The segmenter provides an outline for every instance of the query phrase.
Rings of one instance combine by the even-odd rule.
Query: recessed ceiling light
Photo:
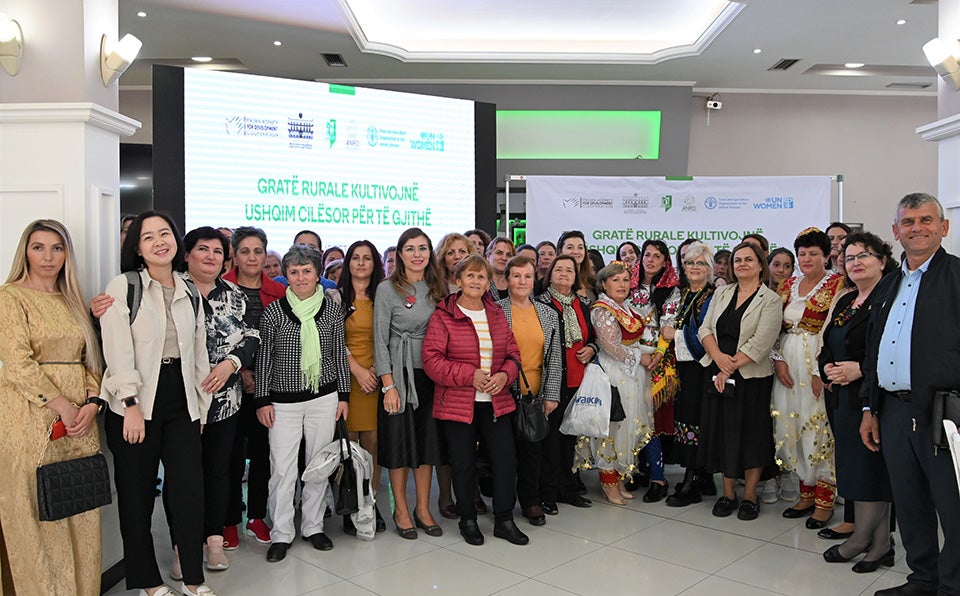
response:
[[[761,50],[763,49],[757,48],[753,50],[754,55],[755,54],[759,54],[763,51]]]
[[[273,42],[273,45],[277,46],[281,46],[282,44],[282,42],[278,40],[277,40]]]
[[[856,69],[861,68],[866,65],[863,63],[853,62],[849,62],[844,64],[845,67],[851,69]]]
[[[192,61],[204,63],[212,61],[212,57],[206,56],[195,56],[190,59],[194,60]]]
[[[897,26],[898,25],[902,25],[906,24],[907,21],[904,19],[900,19],[896,21]]]
[[[137,16],[141,18],[145,18],[147,15],[147,13],[143,11],[139,11],[137,14]]]
[[[136,179],[139,180],[150,180],[150,176],[137,176]]]

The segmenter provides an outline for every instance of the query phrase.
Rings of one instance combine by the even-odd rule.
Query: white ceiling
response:
[[[587,3],[562,0],[209,0],[125,0],[120,3],[120,33],[134,33],[144,42],[140,57],[120,81],[122,89],[149,85],[151,63],[191,65],[190,56],[209,56],[234,63],[232,68],[256,74],[340,82],[467,82],[663,84],[691,84],[702,90],[736,90],[842,92],[888,92],[891,83],[936,83],[920,47],[937,33],[937,3],[905,0],[749,0],[725,9],[715,0],[593,0]],[[692,31],[733,12],[732,19],[691,42]],[[801,60],[787,72],[766,70],[783,57]],[[328,67],[321,53],[341,53],[348,67]],[[863,62],[867,66],[853,73],[841,67],[846,62]],[[853,75],[803,74],[806,70]],[[689,24],[681,24],[681,15],[691,16]],[[636,54],[624,58],[624,48]],[[382,17],[364,20],[364,14]],[[687,57],[668,57],[685,52]],[[935,93],[935,84],[925,93]]]

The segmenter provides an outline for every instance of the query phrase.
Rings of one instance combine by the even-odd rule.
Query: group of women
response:
[[[335,288],[324,291],[326,264],[317,234],[302,232],[280,261],[280,277],[267,272],[267,237],[261,230],[197,228],[181,238],[171,218],[147,211],[130,222],[121,250],[121,274],[90,305],[102,333],[99,341],[80,291],[70,233],[58,222],[40,219],[24,230],[7,283],[0,288],[0,317],[7,332],[0,340],[6,427],[0,445],[11,479],[0,490],[0,579],[10,591],[91,594],[99,589],[99,511],[93,510],[55,522],[37,522],[35,454],[55,462],[97,452],[96,413],[106,409],[105,435],[112,452],[128,587],[152,596],[173,593],[160,577],[150,527],[159,463],[164,466],[164,502],[175,558],[170,574],[185,594],[212,594],[203,571],[229,568],[226,552],[238,547],[245,462],[249,460],[246,532],[269,546],[267,561],[281,561],[295,537],[295,496],[302,467],[334,439],[336,420],[345,418],[350,432],[374,457],[373,491],[379,490],[380,466],[388,468],[397,534],[406,539],[443,534],[430,510],[433,469],[437,468],[439,514],[459,520],[460,534],[472,546],[485,542],[476,517],[486,509],[481,493],[493,494],[494,535],[520,546],[530,541],[513,520],[515,498],[529,523],[542,526],[560,503],[589,508],[579,470],[598,469],[604,499],[622,506],[641,483],[649,486],[642,500],[683,507],[718,493],[712,474],[724,477],[713,515],[752,520],[759,516],[761,487],[796,475],[801,497],[783,516],[803,518],[824,537],[847,539],[823,553],[828,562],[848,561],[866,551],[853,570],[864,573],[892,563],[890,492],[882,459],[858,442],[858,387],[872,287],[895,265],[890,246],[868,232],[836,238],[812,228],[802,231],[794,246],[800,274],[793,277],[793,254],[781,248],[768,255],[766,239],[752,234],[729,252],[727,271],[720,271],[711,248],[696,240],[682,243],[674,266],[667,246],[659,241],[620,245],[617,262],[593,265],[580,231],[518,251],[510,241],[475,230],[442,238],[437,251],[422,229],[408,228],[385,256],[366,240],[328,257],[343,264]],[[625,410],[603,438],[561,434],[561,421],[591,362],[601,365]],[[325,483],[302,486],[300,536],[320,551],[334,547],[324,530]],[[550,430],[540,442],[514,440],[512,418],[518,394],[539,397]],[[841,529],[828,529],[838,484],[851,512]],[[669,496],[664,461],[681,463],[686,475]],[[60,420],[67,439],[50,440],[50,426]],[[406,498],[411,468],[417,495],[412,509]],[[377,510],[377,531],[387,527]],[[344,531],[357,533],[346,517]]]

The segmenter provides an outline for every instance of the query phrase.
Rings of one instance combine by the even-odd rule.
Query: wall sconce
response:
[[[960,90],[960,54],[960,44],[955,40],[947,42],[935,37],[923,46],[923,51],[928,61],[940,77],[949,83],[955,91]]]
[[[109,86],[119,78],[136,58],[142,46],[142,42],[136,37],[130,34],[125,35],[118,43],[113,43],[109,36],[104,34],[101,40],[101,53],[100,60],[102,81],[105,87]]]
[[[23,39],[22,30],[18,22],[0,13],[0,66],[8,73],[12,76],[16,76],[20,72],[23,49]]]

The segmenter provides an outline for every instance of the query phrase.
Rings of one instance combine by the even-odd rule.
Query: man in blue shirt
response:
[[[881,307],[871,312],[867,354],[863,367],[864,381],[861,392],[864,410],[860,433],[866,447],[874,451],[882,451],[890,476],[902,541],[907,553],[906,561],[912,572],[904,585],[877,591],[875,596],[916,595],[960,595],[960,495],[949,450],[934,448],[931,429],[942,422],[932,417],[934,391],[960,387],[960,261],[940,246],[950,227],[939,201],[931,195],[918,193],[905,196],[899,203],[892,231],[906,254],[901,269],[886,275],[875,291]],[[938,542],[938,516],[945,540],[941,551]]]

